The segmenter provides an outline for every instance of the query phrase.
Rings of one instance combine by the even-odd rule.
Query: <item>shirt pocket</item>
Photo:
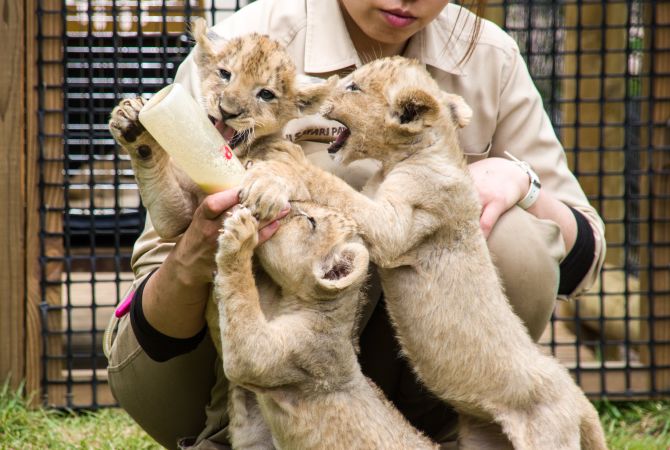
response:
[[[485,159],[489,156],[491,149],[493,143],[489,142],[483,144],[465,145],[464,144],[462,148],[467,160],[468,164]]]

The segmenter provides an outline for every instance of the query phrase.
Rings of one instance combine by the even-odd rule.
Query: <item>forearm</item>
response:
[[[184,266],[185,261],[180,261],[172,253],[148,281],[143,294],[143,312],[150,325],[158,331],[168,336],[182,339],[192,337],[202,330],[205,325],[204,310],[210,294],[211,284],[200,280],[191,280],[188,268]]]
[[[527,211],[534,216],[540,219],[547,219],[553,221],[559,226],[565,245],[566,253],[569,253],[575,244],[577,233],[577,224],[572,210],[564,203],[552,196],[553,195],[545,190],[540,190],[540,195],[536,201]]]

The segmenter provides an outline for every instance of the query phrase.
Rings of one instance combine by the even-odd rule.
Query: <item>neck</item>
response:
[[[396,167],[400,165],[421,163],[425,160],[432,160],[440,155],[447,156],[447,148],[444,144],[448,141],[440,134],[433,134],[428,130],[421,139],[408,143],[397,143],[391,144],[394,148],[394,152],[379,160],[382,165],[382,174],[386,175]]]
[[[362,31],[350,16],[344,7],[341,8],[347,30],[358,55],[363,64],[378,59],[386,57],[400,55],[404,52],[409,40],[399,43],[393,43],[389,44],[380,42],[370,38]]]
[[[251,142],[246,141],[239,144],[235,147],[234,151],[236,156],[241,159],[251,158],[254,159],[258,157],[258,149],[265,150],[267,146],[267,142],[273,139],[278,138],[282,138],[278,132],[274,134],[266,135],[254,138]]]

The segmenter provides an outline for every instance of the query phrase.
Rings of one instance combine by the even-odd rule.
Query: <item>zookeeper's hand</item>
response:
[[[501,215],[511,208],[525,196],[529,188],[529,177],[513,162],[505,158],[491,157],[469,164],[469,170],[477,189],[482,207],[480,219],[480,226],[487,239],[492,229]]]
[[[218,193],[212,194],[204,198],[193,214],[193,220],[173,250],[170,258],[180,262],[180,266],[186,271],[190,282],[195,284],[211,282],[212,274],[215,267],[214,258],[217,248],[217,241],[225,213],[238,204],[238,188],[233,188]],[[278,220],[288,214],[288,209],[280,212],[278,216],[269,222],[262,223],[259,232],[259,243],[264,242],[272,236],[279,226]]]
[[[186,284],[196,285],[211,282],[214,268],[214,257],[216,250],[217,240],[222,223],[222,215],[238,203],[238,190],[234,188],[206,196],[194,212],[191,223],[177,243],[170,255],[170,260],[179,261],[181,276],[185,278]]]

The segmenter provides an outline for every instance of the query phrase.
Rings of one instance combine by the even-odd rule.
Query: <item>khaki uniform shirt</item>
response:
[[[493,23],[485,21],[476,48],[465,64],[457,64],[465,53],[472,33],[473,15],[450,3],[432,23],[412,37],[403,54],[422,61],[443,89],[462,96],[474,112],[469,125],[460,130],[460,143],[470,162],[493,156],[504,157],[505,150],[530,164],[539,175],[544,189],[558,199],[583,213],[591,225],[595,238],[595,258],[588,274],[570,296],[576,296],[592,285],[603,262],[605,253],[604,226],[596,211],[592,208],[573,174],[569,171],[564,151],[544,110],[542,100],[532,81],[525,63],[514,40]],[[242,9],[212,28],[218,35],[229,38],[252,32],[266,34],[285,45],[300,72],[321,77],[336,73],[345,73],[362,64],[347,32],[337,0],[259,0]],[[335,167],[325,151],[324,139],[331,139],[339,124],[313,117],[295,120],[284,130],[288,137],[300,142],[309,158],[318,165],[337,174],[359,189],[376,168],[375,163],[358,162],[348,167]],[[137,283],[164,260],[175,242],[159,239],[148,219],[145,231],[136,243],[132,260]],[[184,85],[197,98],[200,92],[198,74],[191,54],[179,68],[176,80]]]

